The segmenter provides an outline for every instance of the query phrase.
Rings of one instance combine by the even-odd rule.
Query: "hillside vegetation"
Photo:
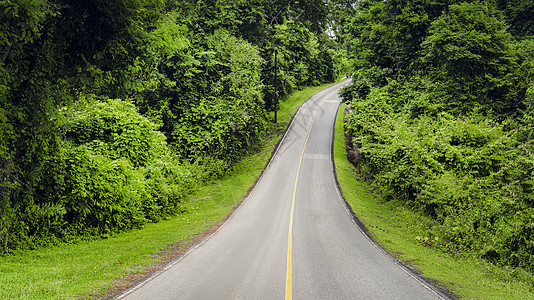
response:
[[[252,0],[225,1],[121,0],[7,0],[0,3],[0,252],[4,253],[67,242],[104,237],[181,213],[188,208],[183,204],[186,196],[208,181],[222,177],[241,158],[256,150],[267,132],[272,129],[272,114],[276,102],[301,87],[332,81],[344,73],[345,61],[335,41],[324,33],[328,19],[328,5],[322,1],[274,1]]]
[[[398,1],[364,0],[358,2],[355,11],[342,28],[354,62],[353,83],[342,92],[352,111],[346,118],[346,128],[351,136],[354,149],[351,154],[360,173],[386,201],[393,201],[425,216],[427,220],[419,225],[418,243],[451,253],[475,255],[501,265],[534,271],[534,38],[533,23],[534,1],[479,1],[418,0]]]

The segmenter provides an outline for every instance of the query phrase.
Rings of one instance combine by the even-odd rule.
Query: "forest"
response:
[[[81,0],[4,0],[0,2],[0,204],[0,254],[6,254],[51,245],[103,238],[185,212],[187,196],[201,185],[225,176],[241,158],[257,151],[273,127],[277,103],[300,88],[338,80],[350,72],[353,82],[341,92],[350,109],[344,120],[360,180],[365,180],[376,194],[427,217],[417,242],[448,253],[467,253],[494,263],[534,272],[534,17],[534,0],[334,0],[330,1],[256,0]]]
[[[200,185],[223,176],[241,158],[255,151],[272,126],[276,102],[302,87],[333,81],[346,71],[347,62],[336,40],[326,32],[331,4],[322,1],[208,0],[5,0],[0,2],[0,163],[0,253],[6,253],[109,236],[184,212],[184,198]]]
[[[395,1],[363,0],[358,2],[354,16],[340,28],[353,64],[353,83],[341,93],[352,111],[346,118],[346,129],[351,137],[354,161],[361,178],[365,180],[387,201],[394,201],[427,217],[420,230],[419,243],[448,253],[473,255],[500,265],[534,271],[534,1],[504,0],[469,1],[429,0],[413,0]]]

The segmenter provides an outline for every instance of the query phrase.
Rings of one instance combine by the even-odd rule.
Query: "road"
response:
[[[229,220],[212,236],[199,246],[151,277],[115,298],[122,299],[363,299],[446,299],[445,295],[410,272],[370,241],[353,221],[337,189],[331,156],[331,147],[335,117],[340,101],[337,91],[345,82],[326,89],[313,97],[302,106],[261,178],[246,200]]]

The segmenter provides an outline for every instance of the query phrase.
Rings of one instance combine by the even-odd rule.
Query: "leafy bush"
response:
[[[175,120],[168,126],[171,131],[169,135],[175,150],[183,158],[192,162],[204,160],[208,156],[231,163],[238,159],[257,143],[267,126],[262,92],[263,86],[260,77],[262,59],[254,46],[231,35],[226,30],[217,30],[213,35],[206,37],[206,51],[199,53],[199,62],[205,70],[202,80],[208,82],[208,90],[191,96],[182,107],[173,106]]]
[[[499,12],[486,3],[475,2],[451,5],[440,17],[433,21],[429,29],[429,34],[421,44],[422,49],[421,54],[423,73],[428,73],[435,83],[436,96],[446,96],[441,100],[449,106],[448,110],[456,110],[463,113],[471,111],[475,105],[487,113],[504,114],[513,113],[521,104],[515,100],[522,95],[521,85],[523,84],[522,75],[514,71],[519,68],[517,51],[513,50],[512,43],[513,37],[507,30],[508,26],[502,18]]]
[[[532,74],[534,57],[531,38],[527,37],[520,24],[525,23],[521,16],[529,5],[510,5],[503,2],[476,1],[450,5],[436,2],[410,1],[401,7],[395,2],[360,1],[358,8],[363,12],[355,17],[350,27],[354,40],[356,65],[362,69],[355,70],[353,84],[342,91],[342,95],[354,111],[346,119],[346,127],[359,151],[358,169],[388,201],[397,201],[430,218],[433,222],[421,226],[427,236],[417,238],[422,244],[452,252],[473,253],[494,262],[534,271],[534,186],[533,99]],[[413,18],[409,11],[416,7],[422,12]]]
[[[177,156],[168,151],[156,159],[144,169],[144,174],[146,181],[143,192],[145,193],[142,199],[142,207],[145,217],[151,221],[157,221],[168,216],[182,213],[187,209],[184,204],[185,198],[190,192],[209,176],[197,165],[193,165],[179,161]]]
[[[3,234],[7,243],[6,251],[36,247],[44,245],[110,235],[115,232],[125,230],[183,212],[185,208],[183,201],[186,194],[205,177],[204,171],[192,165],[181,163],[168,147],[163,134],[157,130],[156,126],[138,113],[134,105],[127,101],[106,99],[98,100],[89,95],[63,111],[64,124],[62,128],[64,137],[57,155],[48,161],[45,171],[47,175],[39,183],[36,194],[23,206],[4,200],[2,209],[3,217]]]
[[[98,101],[90,99],[81,99],[77,105],[66,111],[67,123],[65,127],[65,137],[77,144],[93,144],[95,151],[113,158],[126,158],[135,166],[144,166],[164,151],[166,145],[164,135],[157,130],[156,126],[137,112],[137,108],[131,103],[121,100],[110,100]]]
[[[342,98],[350,100],[356,98],[365,98],[370,92],[372,87],[380,87],[384,86],[388,84],[388,78],[392,75],[392,70],[388,68],[370,67],[372,68],[366,68],[358,69],[353,76],[352,84],[344,87],[341,92]]]
[[[463,251],[474,252],[496,262],[532,269],[531,242],[534,238],[532,216],[534,210],[533,191],[534,159],[532,146],[519,141],[520,132],[506,132],[505,125],[492,122],[479,116],[457,118],[445,113],[435,116],[422,116],[412,119],[410,114],[402,114],[395,109],[400,96],[393,83],[383,88],[373,88],[366,99],[357,99],[351,103],[354,112],[346,118],[347,128],[354,138],[353,142],[360,146],[361,156],[358,167],[365,177],[372,179],[373,185],[389,201],[400,201],[434,220],[427,238],[420,241],[448,251]]]
[[[173,134],[178,144],[181,146],[179,152],[182,156],[190,159],[193,161],[206,155],[231,162],[240,157],[258,140],[265,127],[265,122],[261,114],[259,107],[250,107],[246,101],[242,101],[238,99],[228,99],[222,100],[211,98],[201,102],[196,106],[191,108],[190,112],[182,118],[175,128]]]
[[[146,221],[141,208],[141,200],[138,192],[144,187],[138,185],[144,183],[142,176],[126,158],[112,159],[94,151],[91,146],[83,145],[65,150],[66,174],[63,199],[63,204],[67,212],[65,218],[70,230],[86,235],[87,233],[94,234],[93,229],[98,234],[106,234],[114,231],[127,229],[140,224]]]
[[[67,209],[76,215],[68,223],[77,223],[76,218],[85,218],[88,211],[96,213],[102,210],[102,214],[95,216],[95,220],[106,220],[106,224],[95,223],[97,228],[105,228],[109,227],[120,230],[141,224],[149,220],[155,221],[162,217],[182,211],[181,201],[195,179],[187,167],[181,164],[168,148],[163,134],[157,130],[156,126],[138,113],[134,105],[123,100],[110,100],[102,101],[88,100],[67,111],[68,121],[65,127],[65,134],[68,141],[65,145],[68,176],[65,190],[72,193],[65,198],[77,204]]]

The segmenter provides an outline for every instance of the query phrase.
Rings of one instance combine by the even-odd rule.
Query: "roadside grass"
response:
[[[187,212],[160,222],[148,224],[141,228],[118,234],[106,239],[83,242],[76,244],[66,244],[0,257],[0,299],[87,299],[103,297],[126,288],[134,281],[140,279],[166,262],[194,243],[195,237],[199,237],[230,214],[233,209],[243,198],[261,173],[277,143],[298,107],[307,99],[329,85],[306,88],[293,94],[286,100],[280,103],[278,122],[274,127],[272,132],[265,140],[260,151],[244,159],[234,166],[233,171],[224,178],[201,187],[191,196],[186,204],[188,208]]]
[[[436,281],[443,287],[461,298],[472,299],[534,299],[533,275],[523,270],[496,266],[467,253],[447,254],[425,246],[417,238],[424,235],[421,231],[427,219],[409,210],[399,203],[383,201],[378,195],[372,193],[366,183],[360,180],[353,166],[347,159],[344,145],[343,116],[344,104],[338,111],[336,121],[334,147],[334,157],[336,172],[343,196],[352,208],[355,214],[365,225],[373,239],[390,253],[421,273],[423,277]]]

